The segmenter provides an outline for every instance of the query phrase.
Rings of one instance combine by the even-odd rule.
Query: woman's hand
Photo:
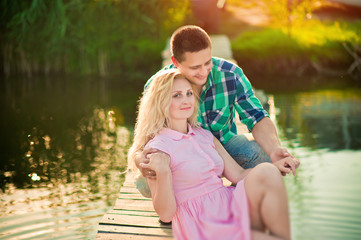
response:
[[[151,148],[147,148],[149,149],[143,149],[145,150],[141,152],[137,152],[135,159],[135,162],[136,166],[140,171],[143,176],[147,178],[154,179],[156,178],[156,174],[155,171],[152,170],[147,167],[142,167],[143,162],[145,164],[149,163],[150,159],[149,159],[148,155],[153,153],[160,152],[159,150]],[[146,164],[145,166],[147,166]]]
[[[292,172],[295,177],[296,171],[296,170],[300,164],[299,160],[298,159],[291,156],[284,158],[277,161],[273,163],[280,171],[283,176],[284,176],[291,172],[292,170]]]
[[[155,152],[154,151],[152,152],[147,154],[146,157],[148,161],[147,162],[143,162],[138,165],[144,170],[148,171],[148,175],[151,175],[150,179],[151,178],[155,178],[155,176],[164,172],[170,170],[170,156],[167,154],[163,152],[159,151]],[[154,176],[152,173],[153,171],[155,174]]]

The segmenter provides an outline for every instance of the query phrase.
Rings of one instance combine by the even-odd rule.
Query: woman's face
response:
[[[187,79],[183,78],[175,78],[174,81],[171,96],[171,103],[169,111],[170,119],[173,125],[177,121],[187,120],[187,119],[193,115],[194,109],[195,98],[193,94],[193,90],[191,85],[189,81]]]

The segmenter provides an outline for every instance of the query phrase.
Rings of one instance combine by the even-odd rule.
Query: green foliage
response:
[[[166,38],[174,28],[181,24],[184,10],[184,1],[170,0],[56,0],[49,1],[44,0],[3,0],[1,4],[1,29],[3,33],[2,43],[4,55],[4,69],[5,74],[19,73],[50,72],[58,71],[62,72],[86,74],[99,74],[104,76],[109,74],[138,71],[142,68],[154,68],[160,65],[160,52],[164,48]]]
[[[280,27],[281,26],[289,25],[289,27],[295,23],[302,22],[306,19],[310,19],[312,15],[312,11],[325,4],[323,0],[262,0],[265,6],[269,13],[271,20],[272,25]]]
[[[289,36],[286,28],[267,28],[263,30],[243,33],[232,41],[232,48],[236,59],[240,62],[245,62],[250,60],[268,62],[269,65],[275,65],[281,61],[298,62],[298,65],[307,64],[314,62],[330,63],[345,66],[349,66],[353,61],[342,45],[344,43],[348,43],[352,45],[361,45],[361,21],[349,22],[338,22],[327,24],[312,20],[313,21],[305,21],[301,24],[295,24],[293,27],[293,34]]]
[[[348,23],[344,22],[335,22],[331,24],[322,24],[317,21],[309,21],[306,25],[304,24],[297,27],[297,31],[294,31],[293,36],[304,49],[309,52],[310,55],[315,58],[316,57],[320,58],[345,60],[349,57],[345,50],[342,46],[342,43],[361,44],[361,21]]]
[[[283,57],[296,54],[301,54],[302,50],[301,47],[297,41],[293,39],[288,37],[286,33],[282,29],[270,28],[263,30],[259,31],[255,31],[245,32],[236,38],[232,42],[232,48],[235,55],[239,55],[246,58],[249,57],[255,57],[259,59],[263,59],[267,58],[271,56],[276,57]]]

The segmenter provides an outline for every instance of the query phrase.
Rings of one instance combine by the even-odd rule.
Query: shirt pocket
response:
[[[221,108],[209,110],[207,111],[208,123],[211,129],[214,131],[222,130],[224,127],[228,125],[230,117],[231,117],[231,113],[230,109],[228,105],[225,106]]]

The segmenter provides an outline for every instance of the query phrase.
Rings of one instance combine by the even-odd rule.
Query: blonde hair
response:
[[[169,109],[171,102],[171,96],[174,80],[180,78],[187,79],[176,68],[162,71],[153,77],[153,79],[145,91],[144,89],[143,95],[139,101],[137,121],[136,122],[134,132],[134,139],[133,144],[129,150],[128,157],[128,166],[131,162],[133,171],[137,171],[134,161],[136,156],[139,152],[143,151],[146,144],[159,133],[162,128],[169,127]],[[196,98],[193,115],[188,119],[188,123],[193,127],[198,127],[197,117],[198,111],[198,98],[193,84],[192,83],[193,93]]]

